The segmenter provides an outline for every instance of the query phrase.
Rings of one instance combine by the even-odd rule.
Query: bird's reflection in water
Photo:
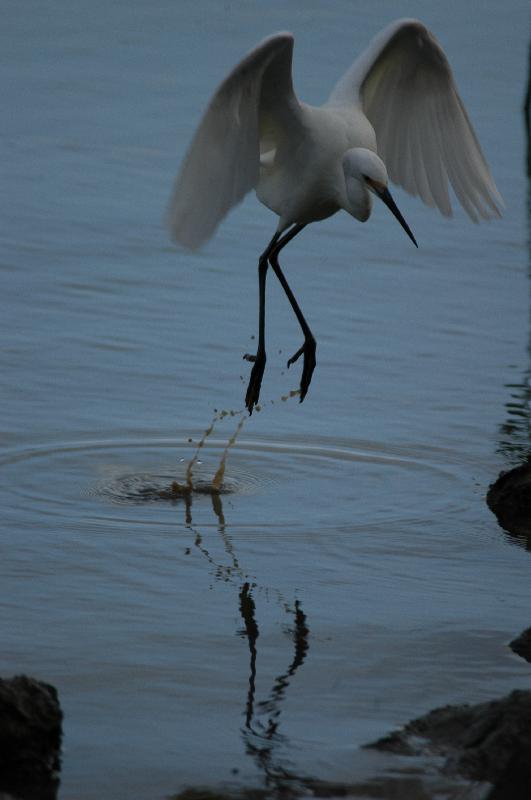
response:
[[[283,701],[291,679],[304,662],[309,648],[309,629],[300,601],[296,600],[293,607],[286,603],[280,592],[275,593],[285,612],[294,617],[291,629],[293,645],[293,654],[287,669],[275,678],[268,697],[259,703],[255,703],[257,664],[257,643],[259,634],[253,590],[259,588],[242,569],[228,531],[223,508],[222,497],[217,491],[210,494],[213,512],[217,520],[217,531],[221,538],[227,561],[223,563],[216,559],[205,544],[199,528],[193,524],[192,515],[193,492],[184,492],[183,497],[186,528],[193,533],[195,547],[209,564],[216,579],[226,582],[235,582],[238,588],[238,608],[244,626],[237,633],[247,639],[250,654],[249,677],[244,716],[245,723],[241,730],[246,754],[250,756],[263,774],[267,785],[277,790],[293,785],[297,779],[280,756],[279,748],[286,745],[286,737],[279,734],[279,727]]]
[[[300,601],[295,601],[293,635],[294,653],[291,663],[285,672],[276,677],[267,699],[255,705],[257,650],[257,642],[259,635],[259,630],[255,615],[255,605],[250,584],[245,582],[239,593],[240,613],[245,626],[239,633],[247,638],[250,654],[250,670],[245,715],[245,722],[242,733],[246,753],[252,758],[263,773],[267,786],[280,790],[293,786],[296,776],[290,771],[279,753],[280,746],[286,744],[286,737],[279,734],[279,726],[283,700],[291,679],[304,662],[309,646],[308,641],[309,631],[306,621],[306,616],[302,610]]]

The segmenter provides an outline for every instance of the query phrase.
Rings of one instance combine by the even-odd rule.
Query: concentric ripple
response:
[[[456,473],[451,454],[440,451],[425,451],[392,448],[388,451],[373,443],[339,443],[323,439],[316,442],[238,441],[229,452],[224,474],[218,484],[214,479],[227,448],[227,439],[209,439],[199,453],[184,436],[180,441],[166,439],[80,441],[13,450],[0,459],[6,474],[3,489],[9,495],[3,507],[24,505],[28,508],[61,515],[81,501],[120,505],[171,505],[212,497],[231,499],[253,496],[253,516],[261,509],[267,516],[273,508],[279,525],[296,517],[301,522],[309,512],[311,521],[328,508],[334,511],[336,525],[351,520],[353,503],[358,519],[408,518],[412,510],[407,505],[407,481],[413,481],[421,509],[429,514],[437,508],[448,508],[446,485],[450,481],[455,501],[455,488],[463,479]]]

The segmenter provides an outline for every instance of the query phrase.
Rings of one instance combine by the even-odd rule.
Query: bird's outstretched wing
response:
[[[498,192],[459,94],[446,56],[433,35],[423,24],[415,20],[399,20],[381,32],[337,84],[328,101],[332,105],[359,104],[375,129],[378,152],[386,164],[390,179],[431,206],[436,206],[446,216],[451,216],[452,212],[448,191],[449,180],[460,203],[473,221],[499,216],[503,202]]]
[[[172,195],[168,212],[168,224],[174,240],[194,250],[209,239],[224,216],[236,204],[258,183],[260,164],[260,137],[265,135],[270,144],[272,129],[281,130],[283,125],[292,126],[297,119],[300,107],[292,89],[291,67],[294,36],[288,33],[279,33],[265,39],[235,67],[215,92],[198,127],[181,167]]]

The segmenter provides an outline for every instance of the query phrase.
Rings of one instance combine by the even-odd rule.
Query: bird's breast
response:
[[[287,225],[295,223],[304,224],[324,219],[335,213],[339,208],[333,183],[330,179],[330,171],[324,171],[317,162],[302,165],[292,162],[289,166],[264,169],[256,189],[257,198],[280,217],[283,224]]]

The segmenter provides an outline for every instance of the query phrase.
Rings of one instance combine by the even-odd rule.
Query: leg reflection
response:
[[[293,782],[297,778],[288,768],[285,760],[278,751],[286,739],[278,733],[283,701],[291,679],[305,660],[309,647],[309,629],[306,623],[306,616],[302,610],[300,601],[296,601],[294,611],[287,610],[294,614],[295,624],[292,632],[294,645],[294,655],[287,670],[275,678],[268,698],[258,704],[256,715],[255,709],[257,646],[259,631],[255,616],[255,605],[249,583],[245,583],[240,592],[240,612],[245,626],[239,633],[247,638],[250,652],[250,670],[245,715],[245,725],[242,732],[246,753],[254,759],[258,767],[264,774],[266,784],[274,786],[278,789],[283,788],[287,782]]]
[[[194,546],[208,562],[213,569],[213,573],[216,579],[229,582],[236,574],[240,580],[246,577],[240,566],[230,537],[227,531],[221,496],[215,492],[211,494],[212,507],[218,523],[217,529],[222,541],[229,563],[223,563],[211,553],[203,543],[203,538],[197,526],[193,525],[192,514],[192,494],[186,493],[182,495],[185,505],[185,527],[194,534]]]
[[[255,682],[256,676],[256,663],[257,653],[256,644],[259,634],[259,630],[255,618],[255,604],[250,591],[250,587],[249,583],[245,583],[242,588],[239,595],[240,605],[240,613],[244,622],[245,628],[239,634],[247,637],[250,653],[250,666],[249,685],[247,697],[245,720],[246,728],[251,729],[251,725],[254,713]]]

